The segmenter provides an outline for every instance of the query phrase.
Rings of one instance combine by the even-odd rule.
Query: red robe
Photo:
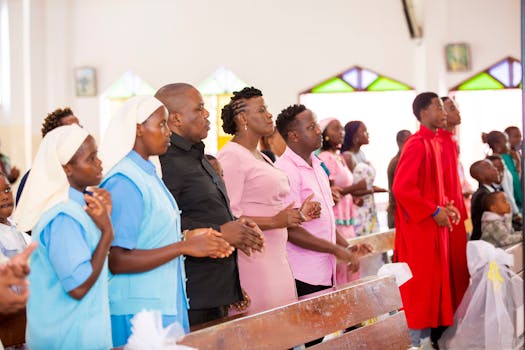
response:
[[[438,205],[443,206],[447,201],[444,194],[441,165],[441,149],[434,132],[421,125],[419,131],[408,139],[403,149],[396,171],[393,188],[396,204],[395,220],[396,232],[394,259],[398,262],[407,262],[412,272],[413,278],[400,287],[401,295],[409,328],[416,329],[453,325],[453,308],[450,282],[449,233],[447,228],[438,226],[432,217]]]
[[[460,222],[454,226],[449,238],[450,244],[450,254],[452,294],[452,300],[455,311],[458,307],[469,284],[469,275],[466,255],[467,235],[464,221],[468,218],[463,197],[458,171],[458,157],[457,146],[452,133],[441,129],[436,133],[442,149],[443,173],[445,195],[450,201],[454,201],[454,205],[460,211]]]

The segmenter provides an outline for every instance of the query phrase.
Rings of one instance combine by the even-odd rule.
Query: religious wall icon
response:
[[[464,43],[454,43],[446,45],[445,50],[446,61],[447,67],[447,71],[452,72],[465,72],[470,70],[470,49],[468,44]]]
[[[95,68],[91,67],[79,67],[75,69],[75,81],[76,95],[77,97],[92,96],[96,96],[96,75]]]

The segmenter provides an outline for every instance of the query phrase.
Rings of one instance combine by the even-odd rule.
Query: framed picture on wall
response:
[[[75,76],[75,83],[76,95],[77,97],[92,96],[96,96],[96,73],[95,68],[91,67],[77,67],[74,72]]]
[[[470,70],[470,49],[468,44],[464,43],[454,43],[446,45],[445,50],[446,61],[447,67],[447,71],[452,72],[465,72]]]

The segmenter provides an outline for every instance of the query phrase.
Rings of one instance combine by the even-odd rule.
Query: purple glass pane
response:
[[[517,87],[521,81],[522,77],[522,67],[520,63],[521,62],[514,62],[512,63],[513,71],[513,87]]]
[[[350,70],[343,74],[342,78],[353,87],[355,88],[359,88],[358,83],[358,69],[356,68],[354,68]]]
[[[378,75],[375,73],[371,71],[364,69],[362,71],[362,78],[361,76],[362,82],[361,80],[362,89],[366,89],[369,85],[377,79]]]
[[[493,67],[489,70],[490,75],[494,77],[502,83],[507,87],[510,87],[510,82],[509,67],[510,69],[507,59],[499,64]]]

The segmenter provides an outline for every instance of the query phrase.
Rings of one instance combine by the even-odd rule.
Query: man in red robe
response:
[[[468,218],[458,172],[458,153],[457,144],[454,138],[453,130],[461,123],[460,113],[452,99],[446,97],[442,97],[444,108],[447,115],[447,123],[446,127],[437,131],[437,136],[442,148],[442,164],[445,195],[454,205],[458,209],[460,217],[459,221],[457,225],[452,224],[452,230],[449,235],[450,245],[450,270],[452,289],[452,299],[454,312],[457,309],[469,284],[469,274],[467,264],[466,254],[467,236],[464,221]]]
[[[440,99],[435,93],[428,92],[417,95],[413,103],[413,112],[421,124],[419,131],[407,140],[398,163],[394,180],[393,190],[396,201],[395,224],[396,228],[395,251],[394,259],[398,262],[407,262],[412,272],[413,278],[400,287],[401,294],[408,325],[411,331],[413,346],[418,347],[429,328],[436,329],[441,326],[448,326],[453,324],[453,308],[450,278],[449,232],[452,227],[449,217],[455,222],[460,218],[457,209],[449,202],[444,193],[441,148],[436,137],[436,129],[446,126],[446,116]],[[437,338],[431,333],[432,342],[437,342]]]

